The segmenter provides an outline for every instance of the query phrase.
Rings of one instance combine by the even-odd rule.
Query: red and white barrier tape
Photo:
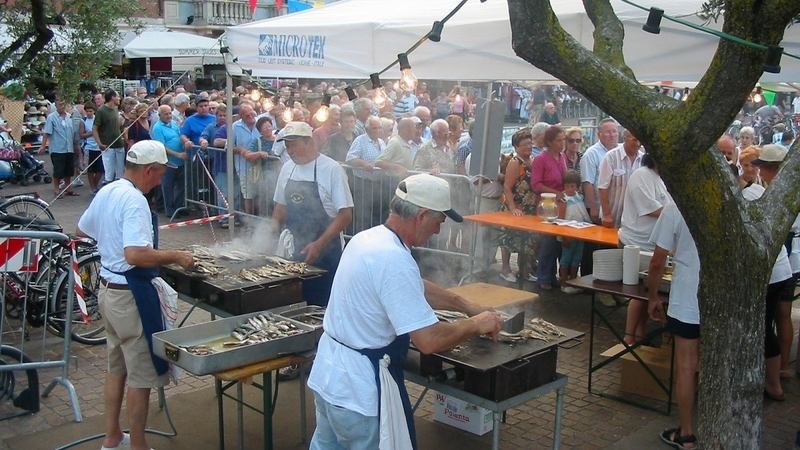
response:
[[[217,221],[231,217],[233,217],[232,213],[225,214],[197,219],[174,223],[167,224],[159,226],[159,230],[177,228],[192,225],[209,223],[210,222]]]
[[[72,264],[72,269],[74,277],[74,294],[80,308],[82,319],[85,324],[89,324],[91,321],[84,298],[84,292],[81,278],[78,267],[78,263],[76,250],[77,246],[77,242],[73,240],[70,244]]]

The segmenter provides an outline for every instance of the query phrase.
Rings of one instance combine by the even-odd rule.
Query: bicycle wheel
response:
[[[40,407],[39,400],[40,400],[39,391],[38,374],[36,369],[18,370],[3,370],[2,366],[16,364],[23,362],[32,362],[30,358],[14,347],[3,345],[0,348],[0,420],[16,417],[26,414],[38,412]]]
[[[78,273],[80,277],[84,293],[83,297],[86,304],[90,320],[88,324],[83,322],[77,299],[73,297],[71,331],[72,339],[83,344],[94,345],[105,344],[106,340],[105,329],[99,308],[98,297],[100,285],[100,255],[96,253],[78,257]],[[48,331],[63,337],[67,305],[69,282],[68,278],[69,274],[66,270],[58,278],[50,300],[50,310],[47,321]]]
[[[43,200],[30,195],[16,195],[0,203],[0,210],[13,215],[34,218],[44,218],[54,220],[54,217],[49,208],[49,204]]]

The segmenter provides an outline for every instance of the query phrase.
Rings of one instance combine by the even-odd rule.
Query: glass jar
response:
[[[558,209],[556,201],[556,194],[552,193],[541,193],[540,196],[540,200],[538,208],[538,215],[546,221],[550,222],[554,222],[558,217]]]

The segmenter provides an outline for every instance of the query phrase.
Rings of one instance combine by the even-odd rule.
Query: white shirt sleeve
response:
[[[610,159],[613,155],[612,151],[607,152],[599,164],[597,188],[600,189],[607,189],[609,186],[612,178],[613,170],[611,166]]]
[[[350,208],[354,206],[352,194],[349,188],[347,176],[343,168],[339,164],[334,164],[330,172],[331,176],[329,185],[331,189],[331,201],[336,211],[346,208]]]
[[[678,210],[674,207],[669,207],[664,209],[658,219],[651,234],[650,241],[657,246],[674,253],[676,241],[676,221],[677,217],[675,213]]]
[[[122,245],[123,249],[129,247],[153,247],[153,231],[151,218],[146,199],[143,197],[133,199],[130,206],[125,208],[122,226]]]
[[[294,162],[290,162],[282,166],[276,183],[276,187],[273,199],[274,202],[283,205],[287,204],[285,197],[285,186],[288,180],[290,172],[290,166],[294,166]]]
[[[586,182],[593,183],[596,173],[596,168],[593,163],[593,155],[588,152],[581,158],[580,163],[581,183]]]
[[[379,298],[394,329],[396,335],[400,335],[418,330],[439,322],[432,309],[425,299],[423,285],[418,272],[410,269],[396,271],[392,276],[383,277],[383,283],[379,288]]]
[[[664,206],[657,198],[656,187],[655,183],[651,183],[650,173],[638,173],[648,169],[642,168],[632,174],[627,186],[625,197],[630,198],[634,211],[638,217],[644,216],[650,214]],[[657,179],[655,179],[651,181],[657,181]]]

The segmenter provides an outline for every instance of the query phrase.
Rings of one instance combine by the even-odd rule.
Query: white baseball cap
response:
[[[126,161],[139,165],[145,165],[154,163],[158,163],[167,166],[168,160],[165,147],[161,142],[154,140],[144,140],[134,143],[126,154]]]
[[[766,163],[779,163],[784,160],[788,152],[786,148],[777,144],[768,144],[763,146],[758,159],[752,161],[752,164],[758,165]]]
[[[446,180],[427,174],[416,174],[408,177],[401,181],[396,189],[395,193],[399,198],[426,209],[442,212],[456,222],[463,222],[463,217],[453,210],[451,206],[450,187]]]
[[[278,133],[276,141],[279,142],[285,140],[291,140],[303,137],[312,137],[313,130],[312,130],[311,126],[304,122],[298,121],[293,121],[286,124],[282,130]]]

